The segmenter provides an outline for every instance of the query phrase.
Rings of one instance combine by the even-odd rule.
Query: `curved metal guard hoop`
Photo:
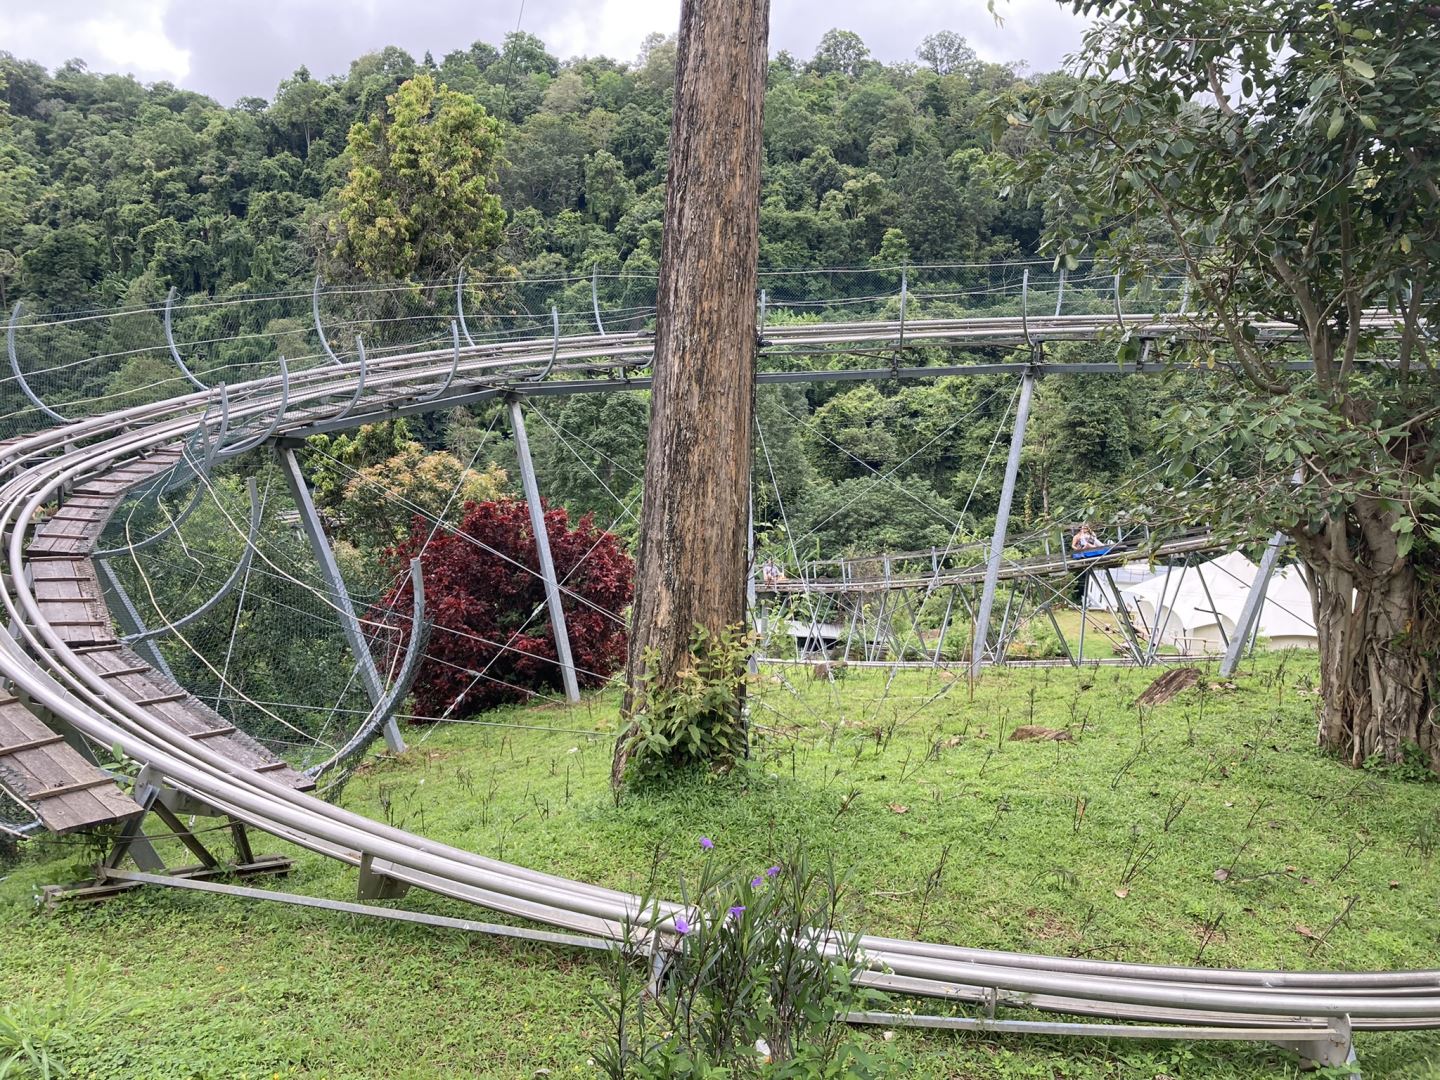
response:
[[[601,318],[598,300],[598,263],[593,263],[592,268],[592,279],[591,286],[594,317],[598,332],[602,336],[606,334]]]
[[[762,288],[759,294],[758,319],[757,322],[757,339],[763,339],[764,332],[768,310],[768,301],[767,290]]]
[[[1191,279],[1187,276],[1184,283],[1182,291],[1182,296],[1179,311],[1180,316],[1186,316],[1189,303],[1191,296]]]
[[[92,557],[101,559],[110,558],[151,547],[179,529],[198,507],[206,490],[204,486],[197,485],[188,504],[161,529],[148,537],[122,547],[93,551]],[[221,416],[216,437],[207,441],[205,455],[194,472],[196,476],[209,473],[228,428],[228,398],[224,383],[219,384]],[[195,435],[200,435],[205,429],[205,423],[211,413],[208,407],[197,428]],[[163,494],[175,486],[161,484],[158,493]],[[149,493],[148,489],[141,493],[142,497]]]
[[[417,672],[432,625],[425,620],[424,585],[420,558],[410,560],[410,577],[414,599],[411,620],[411,633],[399,671],[389,691],[377,702],[349,740],[328,759],[304,770],[306,777],[316,778],[344,763],[365,749],[389,720],[409,692]]]
[[[560,325],[557,307],[552,303],[552,320],[553,328],[552,351],[550,358],[544,369],[537,374],[530,377],[527,381],[540,381],[545,379],[554,368],[558,354],[560,339]]]
[[[289,374],[286,359],[282,354],[279,358],[281,378],[281,396],[279,406],[274,417],[265,431],[248,441],[231,448],[220,450],[216,455],[216,460],[227,460],[257,447],[274,435],[289,407]]]
[[[355,340],[359,366],[358,378],[355,390],[346,406],[336,414],[335,419],[341,419],[349,415],[360,399],[365,388],[368,366],[362,336],[357,334]]]
[[[466,277],[466,269],[462,266],[458,273],[456,285],[456,317],[458,321],[460,331],[464,336],[468,346],[474,347],[475,343],[471,337],[466,324],[463,301],[463,288]]]
[[[25,397],[43,413],[59,423],[68,423],[69,419],[45,404],[31,388],[19,365],[15,342],[15,335],[19,317],[23,306],[23,302],[17,302],[13,310],[7,329],[7,351],[12,372]]]
[[[908,268],[902,267],[899,316],[899,330],[897,346],[897,351],[903,349],[906,317],[908,301]]]
[[[1121,275],[1118,271],[1114,276],[1113,285],[1113,299],[1116,318],[1121,327],[1125,326],[1121,300]]]
[[[317,274],[314,280],[312,292],[312,313],[315,329],[323,350],[330,361],[337,366],[343,363],[330,346],[321,321],[319,305],[319,300],[322,282],[321,276]]]
[[[457,373],[460,360],[460,329],[457,320],[451,320],[451,330],[453,354],[452,365],[448,374],[440,386],[433,392],[416,400],[421,403],[432,401],[442,397],[449,389]]]
[[[255,548],[261,517],[261,506],[257,491],[256,480],[252,475],[246,482],[250,505],[250,516],[244,551],[230,575],[215,593],[196,608],[181,618],[169,621],[166,625],[121,638],[127,645],[148,640],[181,628],[202,617],[231,592],[249,568]]]
[[[1023,269],[1022,280],[1022,308],[1021,313],[1023,334],[1026,345],[1033,347],[1034,343],[1032,340],[1028,324],[1029,267]]]
[[[192,385],[201,390],[206,390],[210,388],[196,377],[182,359],[174,340],[172,324],[172,314],[173,304],[178,291],[172,286],[169,290],[165,301],[163,317],[163,326],[166,343],[173,360],[179,368],[182,374]]]
[[[1066,279],[1066,269],[1062,262],[1059,273],[1057,292],[1057,300],[1055,310],[1055,316],[1059,317],[1062,312],[1064,290]]]

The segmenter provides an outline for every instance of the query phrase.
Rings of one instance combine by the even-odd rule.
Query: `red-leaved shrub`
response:
[[[433,626],[413,688],[416,713],[421,717],[465,717],[501,703],[528,699],[533,693],[560,694],[563,687],[527,505],[519,499],[467,503],[459,533],[441,529],[430,540],[431,523],[417,516],[408,539],[385,553],[398,584],[378,604],[372,618],[393,628],[386,645],[403,653],[408,641],[413,603],[407,568],[410,558],[420,552],[425,595],[424,616]],[[627,637],[621,617],[632,599],[634,564],[613,535],[597,528],[588,514],[572,527],[565,509],[546,509],[545,517],[556,573],[564,591],[563,605],[579,684],[598,687],[625,662]]]

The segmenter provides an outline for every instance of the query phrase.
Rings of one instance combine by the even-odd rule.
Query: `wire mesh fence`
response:
[[[652,274],[594,273],[532,278],[325,286],[274,295],[198,296],[118,311],[46,312],[17,307],[6,333],[10,366],[0,374],[0,438],[27,434],[55,423],[158,402],[222,383],[232,387],[279,374],[281,357],[292,375],[333,363],[376,358],[470,346],[644,331],[654,326],[657,278]],[[757,277],[756,300],[764,325],[974,318],[1049,318],[1084,315],[1181,314],[1190,300],[1183,275],[1166,273],[1131,282],[1093,262],[1058,271],[1048,262],[1024,262],[820,269],[765,269]]]

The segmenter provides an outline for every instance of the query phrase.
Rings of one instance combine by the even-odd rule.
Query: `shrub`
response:
[[[396,585],[381,598],[373,617],[389,629],[386,645],[402,653],[408,641],[413,600],[405,568],[416,553],[422,561],[426,618],[434,624],[414,686],[416,712],[424,717],[469,715],[501,703],[559,691],[562,682],[528,509],[522,500],[506,499],[467,504],[459,529],[431,531],[430,522],[416,517],[408,539],[385,552]],[[597,528],[588,514],[572,527],[563,508],[544,512],[555,570],[566,592],[562,601],[578,680],[582,686],[598,687],[625,662],[627,642],[622,613],[633,597],[633,563],[612,535]]]
[[[662,922],[658,904],[645,903],[642,925],[627,925],[623,944],[612,953],[611,986],[595,999],[604,1033],[592,1056],[603,1075],[613,1080],[673,1077],[865,1078],[883,1075],[886,1063],[873,1058],[841,1019],[847,1012],[874,1007],[884,996],[854,984],[865,963],[856,936],[840,929],[844,887],[831,860],[817,870],[801,851],[769,869],[736,869],[709,850],[697,882],[680,884],[687,911],[672,921],[676,935],[648,934],[648,927]],[[647,986],[646,972],[661,971],[658,986]],[[648,962],[644,972],[635,961],[642,955]]]
[[[744,748],[743,694],[748,677],[746,663],[755,643],[755,636],[733,628],[714,633],[697,624],[690,638],[691,661],[671,683],[661,683],[656,672],[657,656],[652,649],[646,652],[637,707],[616,759],[628,763],[631,774],[639,778],[694,763],[704,762],[722,766],[732,763]]]

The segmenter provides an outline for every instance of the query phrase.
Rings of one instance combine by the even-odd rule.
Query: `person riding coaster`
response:
[[[1071,542],[1072,558],[1088,558],[1100,556],[1108,553],[1114,548],[1115,544],[1107,544],[1099,539],[1090,523],[1086,522],[1082,524],[1073,536]]]

